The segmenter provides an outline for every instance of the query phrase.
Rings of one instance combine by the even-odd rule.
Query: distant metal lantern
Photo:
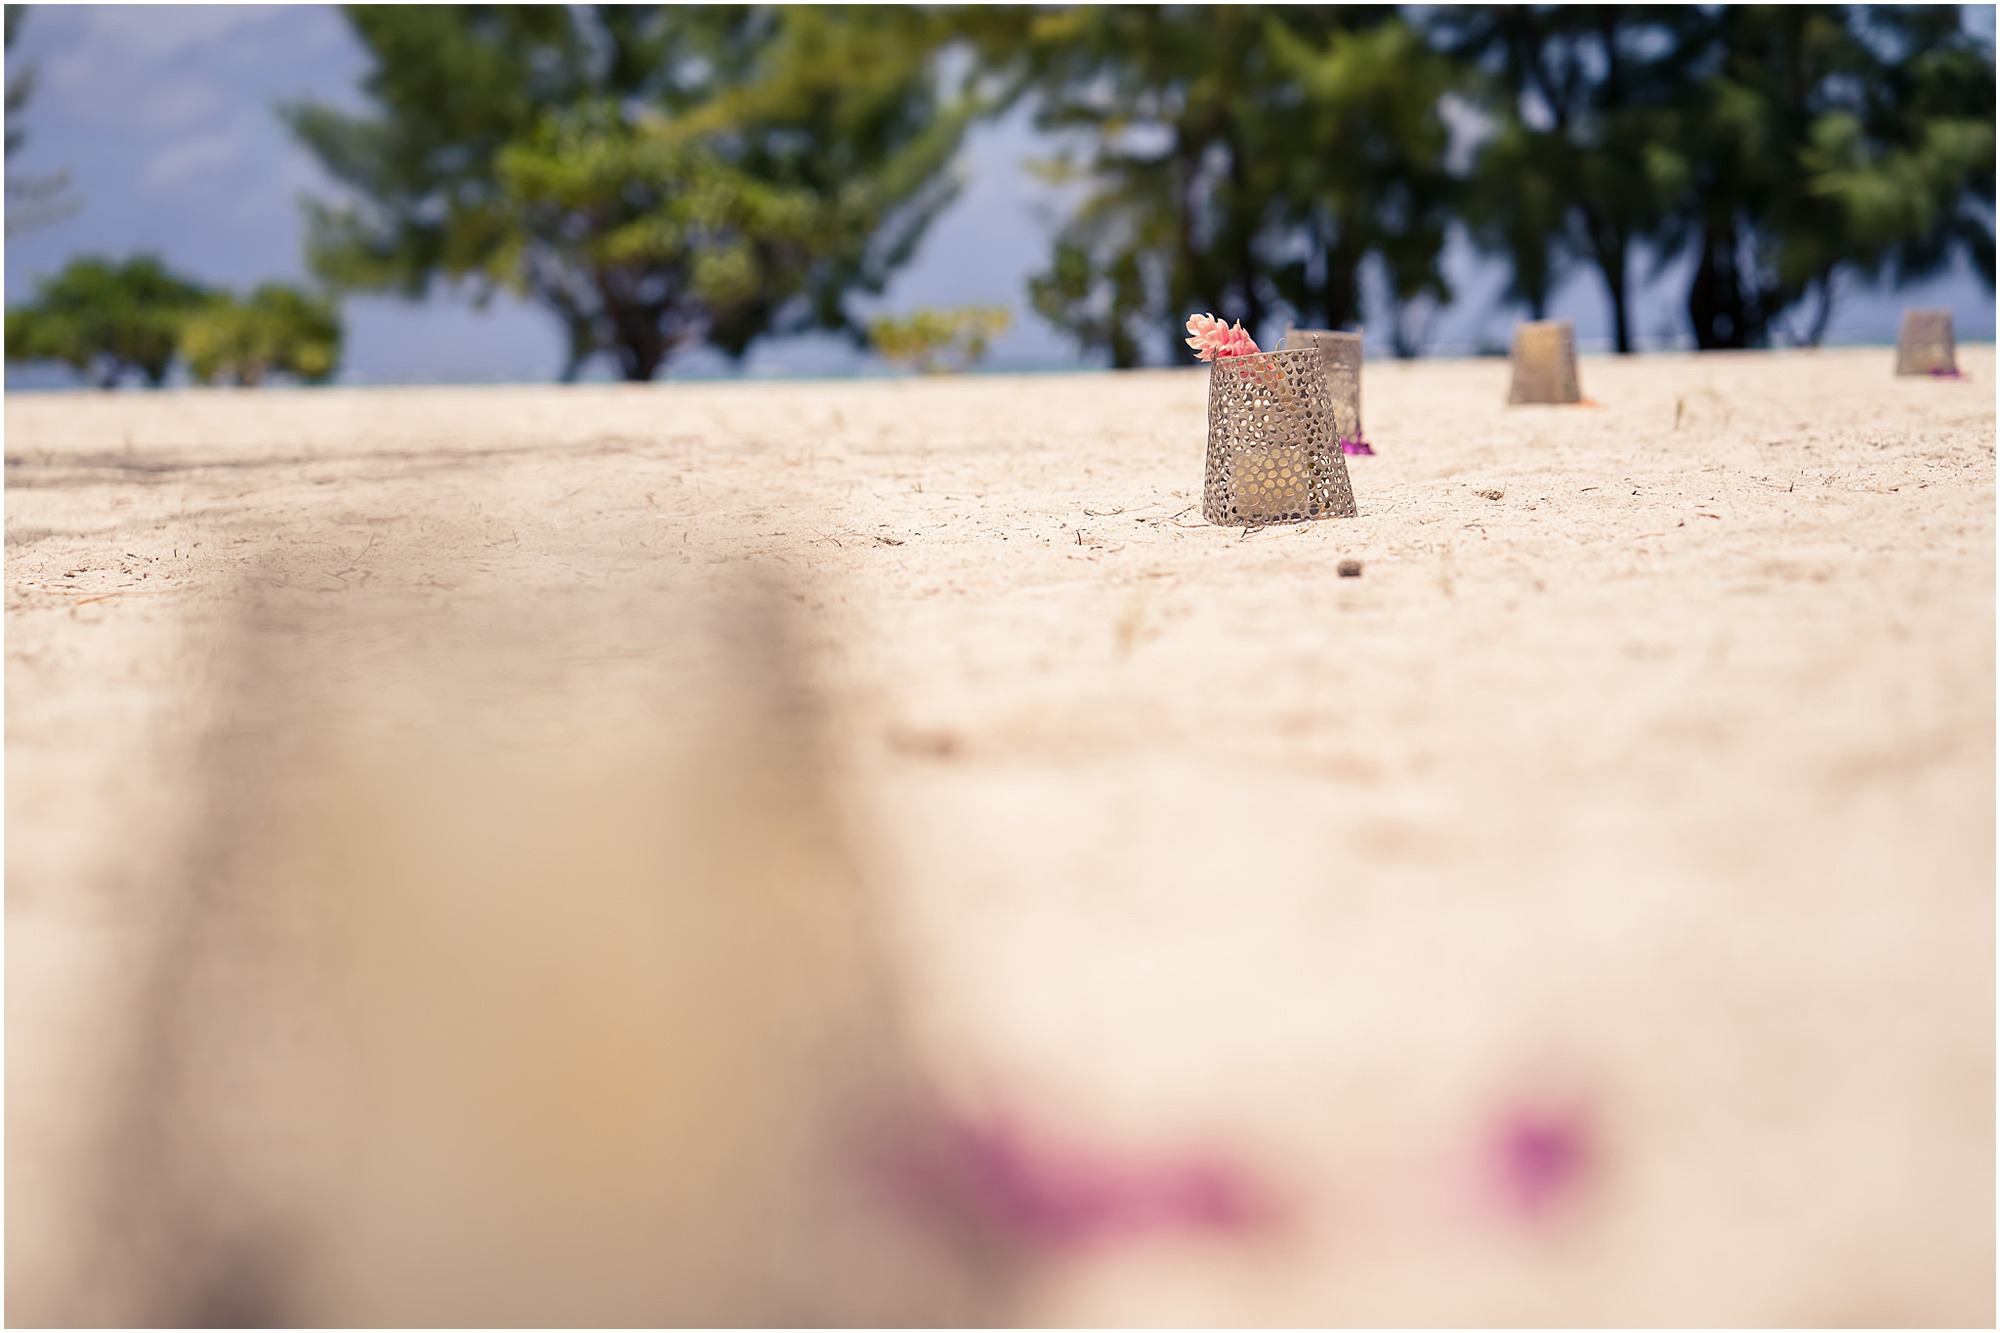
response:
[[[1316,347],[1219,358],[1210,367],[1208,439],[1203,514],[1212,524],[1249,526],[1357,514],[1356,506],[1335,422],[1324,361]]]
[[[1364,443],[1361,413],[1361,376],[1363,361],[1363,334],[1352,332],[1293,328],[1283,337],[1281,349],[1317,348],[1324,361],[1333,413],[1335,434],[1344,451],[1352,451],[1347,447]]]
[[[1569,320],[1522,322],[1516,326],[1511,357],[1512,383],[1508,400],[1509,404],[1575,404],[1582,400],[1577,369],[1573,324]]]
[[[1952,313],[1946,309],[1906,310],[1903,318],[1897,350],[1896,374],[1900,376],[1923,375],[1954,377],[1958,374],[1955,355],[1955,333]]]

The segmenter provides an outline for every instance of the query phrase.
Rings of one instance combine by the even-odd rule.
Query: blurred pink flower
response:
[[[1516,1106],[1500,1114],[1490,1126],[1487,1148],[1500,1203],[1519,1220],[1539,1220],[1581,1191],[1598,1165],[1592,1119],[1583,1105]]]
[[[911,1135],[888,1152],[887,1160],[903,1198],[937,1218],[1013,1244],[1054,1252],[1074,1252],[1109,1243],[1166,1235],[1248,1236],[1283,1225],[1283,1204],[1243,1168],[1221,1157],[1199,1152],[1148,1159],[1054,1140],[1007,1117],[946,1117],[927,1134]]]
[[[1226,357],[1258,354],[1260,350],[1252,337],[1240,324],[1230,325],[1211,314],[1191,315],[1186,326],[1191,335],[1186,341],[1204,362]]]

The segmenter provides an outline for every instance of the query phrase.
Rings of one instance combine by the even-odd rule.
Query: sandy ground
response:
[[[1242,533],[1200,521],[1203,372],[858,383],[27,396],[6,400],[7,1277],[17,1323],[80,1243],[63,1184],[86,1148],[93,1051],[177,802],[198,715],[192,666],[246,566],[335,600],[365,586],[464,598],[484,587],[647,587],[711,562],[776,560],[796,578],[859,798],[871,810],[917,1031],[944,1079],[1002,1093],[1081,1136],[1139,1145],[1218,1144],[1294,1203],[1282,1235],[1145,1238],[1051,1258],[1018,1318],[1059,1323],[1991,1323],[1994,1319],[1994,353],[1975,347],[1963,382],[1893,380],[1888,350],[1584,361],[1585,408],[1506,408],[1502,361],[1369,366],[1364,417],[1380,456],[1350,459],[1359,518]],[[1570,1154],[1535,1200],[1488,1197],[1509,1123],[1556,1118]]]

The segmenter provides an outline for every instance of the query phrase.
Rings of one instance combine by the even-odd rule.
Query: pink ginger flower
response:
[[[1191,316],[1186,326],[1191,336],[1186,341],[1202,361],[1212,361],[1225,357],[1259,354],[1260,350],[1251,335],[1240,324],[1230,325],[1211,314],[1204,313]]]

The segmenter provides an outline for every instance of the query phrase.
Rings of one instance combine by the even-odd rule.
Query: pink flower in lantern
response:
[[[1258,354],[1260,350],[1251,335],[1238,323],[1231,325],[1212,315],[1204,313],[1190,316],[1186,328],[1191,335],[1186,341],[1202,361],[1212,361],[1226,357]]]

